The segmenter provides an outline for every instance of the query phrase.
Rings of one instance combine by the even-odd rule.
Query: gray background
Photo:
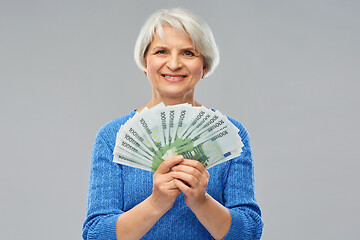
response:
[[[243,122],[250,133],[254,155],[257,199],[262,209],[265,226],[262,240],[342,239],[360,239],[358,220],[360,196],[359,191],[359,111],[360,11],[359,1],[330,0],[266,1],[102,1],[55,0],[11,1],[0,0],[0,107],[1,157],[0,180],[1,193],[0,216],[0,239],[80,239],[82,224],[85,214],[91,150],[96,132],[103,124],[144,104],[150,99],[150,85],[133,60],[133,47],[140,28],[148,16],[157,9],[182,6],[201,16],[212,28],[221,52],[221,61],[214,74],[200,82],[196,91],[198,102],[218,110]]]

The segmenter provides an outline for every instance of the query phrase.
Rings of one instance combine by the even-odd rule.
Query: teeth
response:
[[[184,78],[184,76],[179,76],[177,77],[166,75],[163,76],[170,79],[177,79]]]

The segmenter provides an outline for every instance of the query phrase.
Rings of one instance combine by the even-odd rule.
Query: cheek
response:
[[[192,65],[188,66],[192,69],[193,72],[202,72],[204,68],[204,64],[203,60],[198,58],[199,59],[197,59],[190,64]]]
[[[149,64],[147,66],[148,70],[152,71],[156,70],[156,65],[152,63],[154,62],[149,62]]]
[[[147,71],[150,72],[157,72],[161,67],[161,63],[160,61],[150,57],[148,58],[147,59]]]
[[[201,62],[194,64],[190,66],[191,70],[190,71],[194,74],[199,74],[201,75],[203,71],[203,69],[204,67],[202,62]]]

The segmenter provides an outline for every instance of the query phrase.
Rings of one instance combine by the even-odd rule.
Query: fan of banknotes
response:
[[[159,165],[167,158],[177,155],[183,155],[184,158],[196,160],[202,163],[207,169],[223,162],[234,158],[240,156],[243,144],[238,132],[239,130],[222,114],[218,111],[214,111],[202,106],[200,107],[194,107],[189,104],[185,104],[166,106],[161,103],[149,109],[145,108],[136,114],[123,125],[122,125],[117,134],[115,147],[113,152],[114,156],[113,161],[125,165],[141,169],[155,172]]]

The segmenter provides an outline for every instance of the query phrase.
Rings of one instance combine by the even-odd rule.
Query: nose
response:
[[[170,70],[174,71],[180,69],[182,66],[182,64],[180,56],[172,54],[171,55],[170,54],[167,62],[167,66]]]

